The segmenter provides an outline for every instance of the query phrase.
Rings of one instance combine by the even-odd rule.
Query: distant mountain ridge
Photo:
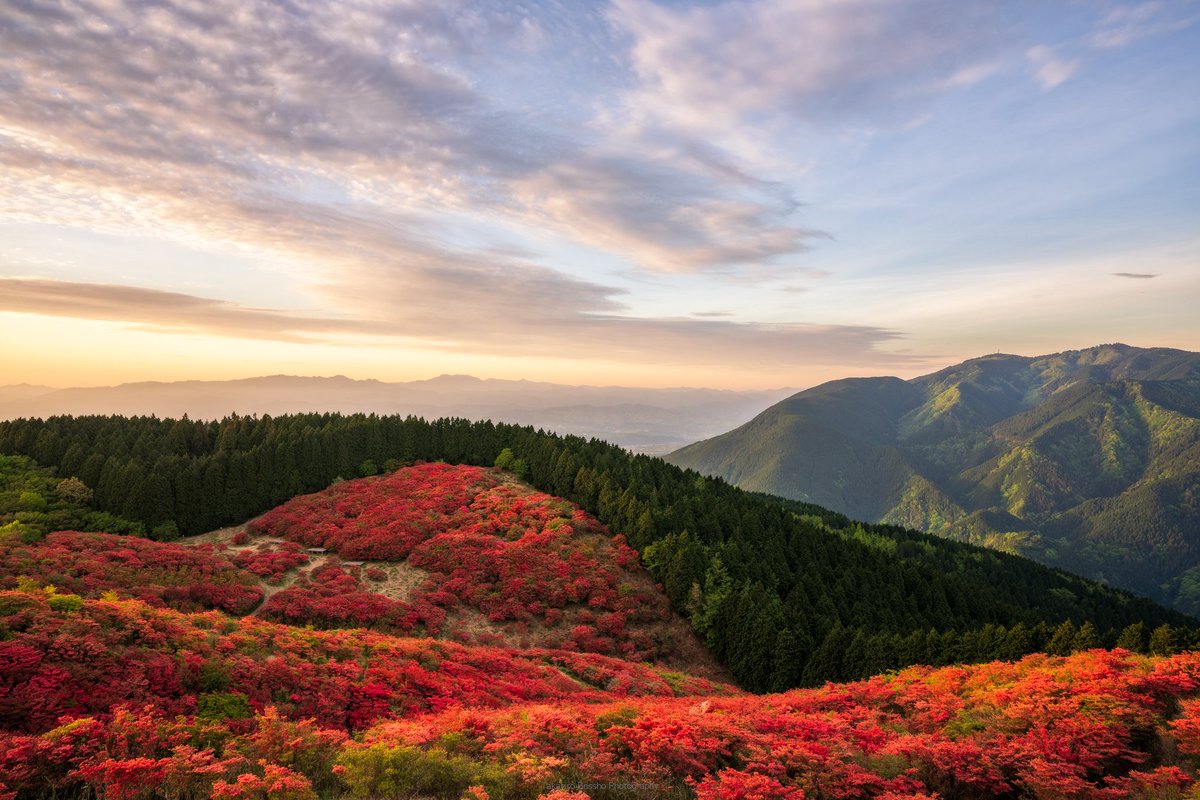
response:
[[[352,379],[344,376],[316,377],[277,375],[232,380],[127,383],[115,386],[59,389],[25,384],[0,387],[0,419],[65,415],[148,415],[216,420],[232,413],[251,415],[321,412],[407,414],[432,418],[451,416],[528,424],[566,434],[600,438],[640,452],[663,453],[691,441],[727,431],[795,390],[738,391],[688,388],[654,389],[628,387],[576,386],[524,380],[482,379],[467,375],[446,375],[403,383]]]
[[[733,431],[668,454],[669,462],[724,478],[745,488],[820,504],[855,517],[898,524],[1015,552],[1138,592],[1193,614],[1200,610],[1200,353],[1112,344],[1038,357],[991,354],[916,379],[872,378],[833,381],[789,397]]]

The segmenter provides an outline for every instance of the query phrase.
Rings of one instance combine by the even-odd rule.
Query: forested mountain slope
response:
[[[92,417],[0,422],[0,451],[25,453],[96,490],[93,503],[101,511],[124,517],[159,539],[199,533],[242,523],[299,494],[324,489],[337,479],[428,460],[488,466],[500,460],[541,490],[579,505],[635,548],[672,603],[744,688],[760,690],[854,678],[913,663],[951,663],[1014,656],[1047,648],[1066,651],[1076,642],[1113,644],[1127,627],[1191,626],[1193,620],[1127,594],[1012,556],[890,526],[862,525],[816,507],[748,494],[727,484],[596,441],[554,436],[527,428],[465,421],[363,416],[299,415],[274,419],[231,418],[218,422]],[[337,505],[347,488],[340,483],[323,496],[342,519],[327,524],[361,527],[346,545],[328,527],[307,533],[274,526],[279,534],[334,549],[360,546],[391,524],[386,514],[371,521]],[[14,511],[10,535],[36,541],[41,511]],[[45,497],[48,508],[62,499]]]
[[[873,378],[836,381],[793,395],[731,432],[689,446],[666,457],[673,463],[726,479],[744,488],[816,503],[858,518],[897,524],[1017,553],[1143,594],[1193,614],[1200,610],[1200,353],[1110,345],[1036,358],[987,355],[918,379]]]

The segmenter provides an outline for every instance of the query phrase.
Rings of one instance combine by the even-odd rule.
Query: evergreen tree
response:
[[[1069,655],[1073,650],[1077,631],[1072,621],[1068,620],[1061,623],[1045,646],[1046,653],[1053,655]]]
[[[789,627],[785,627],[778,634],[774,649],[772,668],[768,689],[772,692],[782,692],[801,684],[805,665],[814,647],[810,636],[803,630],[798,632]]]
[[[1175,639],[1171,626],[1167,624],[1155,628],[1150,637],[1149,644],[1149,652],[1153,655],[1164,656],[1173,654],[1176,650]]]
[[[1132,652],[1145,653],[1147,648],[1145,624],[1141,622],[1137,622],[1130,625],[1123,629],[1116,642],[1116,647],[1128,650]]]
[[[828,632],[811,657],[803,673],[803,685],[818,685],[824,681],[842,681],[845,673],[844,666],[844,655],[854,635],[839,624],[835,624]]]
[[[1072,651],[1084,651],[1101,647],[1099,636],[1094,625],[1090,621],[1084,623],[1080,628],[1074,639],[1072,646]]]
[[[1036,650],[1033,633],[1022,621],[1009,628],[1001,645],[998,657],[1007,660],[1016,660]]]

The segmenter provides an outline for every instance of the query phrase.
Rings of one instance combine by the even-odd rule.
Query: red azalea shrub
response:
[[[441,633],[445,612],[460,606],[483,614],[493,624],[526,624],[521,632],[540,645],[564,647],[643,660],[661,656],[664,645],[646,627],[670,618],[669,604],[641,572],[637,552],[595,520],[568,502],[506,480],[502,472],[482,468],[434,463],[405,468],[385,476],[338,483],[323,492],[296,498],[250,523],[254,532],[289,539],[305,546],[329,548],[345,559],[406,561],[429,574],[404,602],[370,600],[356,580],[303,584],[272,597],[263,611],[277,619],[323,625],[370,624],[383,630]],[[380,570],[367,569],[368,579],[382,580]],[[349,596],[341,602],[334,597],[339,589]]]
[[[306,798],[374,784],[371,770],[385,769],[387,785],[403,793],[407,774],[424,786],[441,774],[448,797],[579,796],[571,786],[594,783],[637,787],[649,797],[694,793],[698,800],[828,799],[897,800],[1032,798],[1039,800],[1141,800],[1190,797],[1197,789],[1194,723],[1200,692],[1200,653],[1158,658],[1095,650],[1066,657],[1031,656],[1019,662],[936,669],[919,667],[865,681],[769,696],[711,693],[719,687],[699,681],[687,688],[710,694],[676,698],[652,681],[647,667],[581,654],[472,649],[444,642],[399,639],[358,631],[302,631],[251,619],[233,620],[216,613],[184,615],[131,601],[86,603],[79,613],[57,614],[41,596],[0,593],[0,625],[14,637],[2,643],[0,785],[19,798],[59,796],[149,797],[256,797]],[[249,698],[255,710],[249,718],[203,719],[190,713],[198,695],[187,687],[206,662],[225,671],[226,690]],[[99,712],[90,708],[103,671],[128,662],[139,666],[117,670],[115,680],[141,687],[142,704],[119,702]],[[160,677],[154,694],[140,650],[175,654],[177,697]],[[606,690],[580,684],[590,665],[593,679],[635,672],[636,692],[615,682]],[[92,637],[119,656],[107,664],[82,655],[80,638]],[[361,742],[348,740],[344,726],[356,712],[367,729]],[[66,715],[44,720],[30,711],[48,702]],[[61,641],[75,657],[71,671],[58,648]]]
[[[137,537],[62,531],[52,533],[36,544],[0,543],[0,589],[14,588],[23,579],[42,585],[53,585],[58,591],[94,598],[108,590],[157,606],[167,606],[183,611],[217,609],[236,614],[247,613],[260,603],[262,594],[257,577],[244,571],[209,545],[195,546],[157,542]]]
[[[235,619],[216,612],[184,614],[134,601],[82,601],[80,611],[58,613],[44,593],[2,592],[0,600],[0,729],[37,733],[53,727],[62,716],[98,716],[117,706],[151,704],[168,714],[192,714],[205,697],[233,692],[245,697],[253,711],[273,705],[290,718],[314,717],[325,727],[353,729],[365,728],[377,719],[464,704],[491,707],[525,701],[720,690],[722,685],[696,679],[680,685],[652,667],[597,655],[463,646],[452,642],[396,637],[361,630],[311,631],[252,618]],[[604,676],[603,689],[573,677],[561,664],[574,664],[573,672]]]
[[[0,778],[23,796],[97,796],[107,798],[276,798],[280,800],[307,800],[314,797],[313,784],[328,788],[336,786],[332,763],[348,741],[344,733],[320,729],[310,720],[295,722],[283,720],[271,709],[239,726],[193,717],[171,717],[152,705],[139,707],[118,706],[106,717],[73,719],[39,736],[23,736],[0,733]]]
[[[281,577],[287,572],[309,562],[309,558],[300,545],[293,542],[274,543],[270,542],[262,542],[252,550],[244,550],[235,554],[232,559],[237,566],[262,578],[273,581]]]
[[[411,604],[393,600],[363,588],[357,578],[335,565],[326,565],[314,571],[312,575],[273,595],[262,608],[260,616],[291,624],[312,624],[326,628],[349,627],[369,627],[387,631],[409,633],[419,630],[432,633],[439,629],[445,616],[444,610],[420,599]]]
[[[1200,653],[1160,659],[1095,650],[1063,658],[1035,655],[1018,662],[938,669],[919,667],[857,683],[772,695],[699,698],[641,697],[606,704],[528,705],[502,711],[455,709],[414,719],[382,723],[366,733],[362,746],[446,747],[452,741],[451,753],[483,753],[497,764],[556,764],[554,779],[656,785],[665,794],[686,783],[704,800],[831,798],[897,800],[1033,798],[1040,800],[1141,800],[1190,796],[1198,788],[1194,764],[1154,763],[1173,751],[1164,723],[1182,699],[1183,716],[1172,724],[1180,753],[1193,753],[1194,716],[1200,684]]]
[[[219,779],[213,784],[211,797],[215,800],[316,800],[317,796],[313,789],[310,781],[302,775],[298,775],[285,767],[264,762],[260,764],[263,774],[251,773],[239,774],[235,782],[231,784]]]

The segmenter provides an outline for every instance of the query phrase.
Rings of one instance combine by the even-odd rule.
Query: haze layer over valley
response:
[[[166,418],[219,419],[230,414],[251,415],[328,412],[414,415],[429,418],[448,416],[526,424],[566,434],[600,438],[638,452],[663,453],[695,440],[712,436],[742,423],[794,390],[752,391],[576,386],[531,381],[485,380],[463,375],[445,375],[428,380],[392,383],[339,377],[319,378],[280,375],[229,381],[142,382],[108,387],[58,389],[31,385],[0,386],[0,419],[62,415],[154,415]]]

